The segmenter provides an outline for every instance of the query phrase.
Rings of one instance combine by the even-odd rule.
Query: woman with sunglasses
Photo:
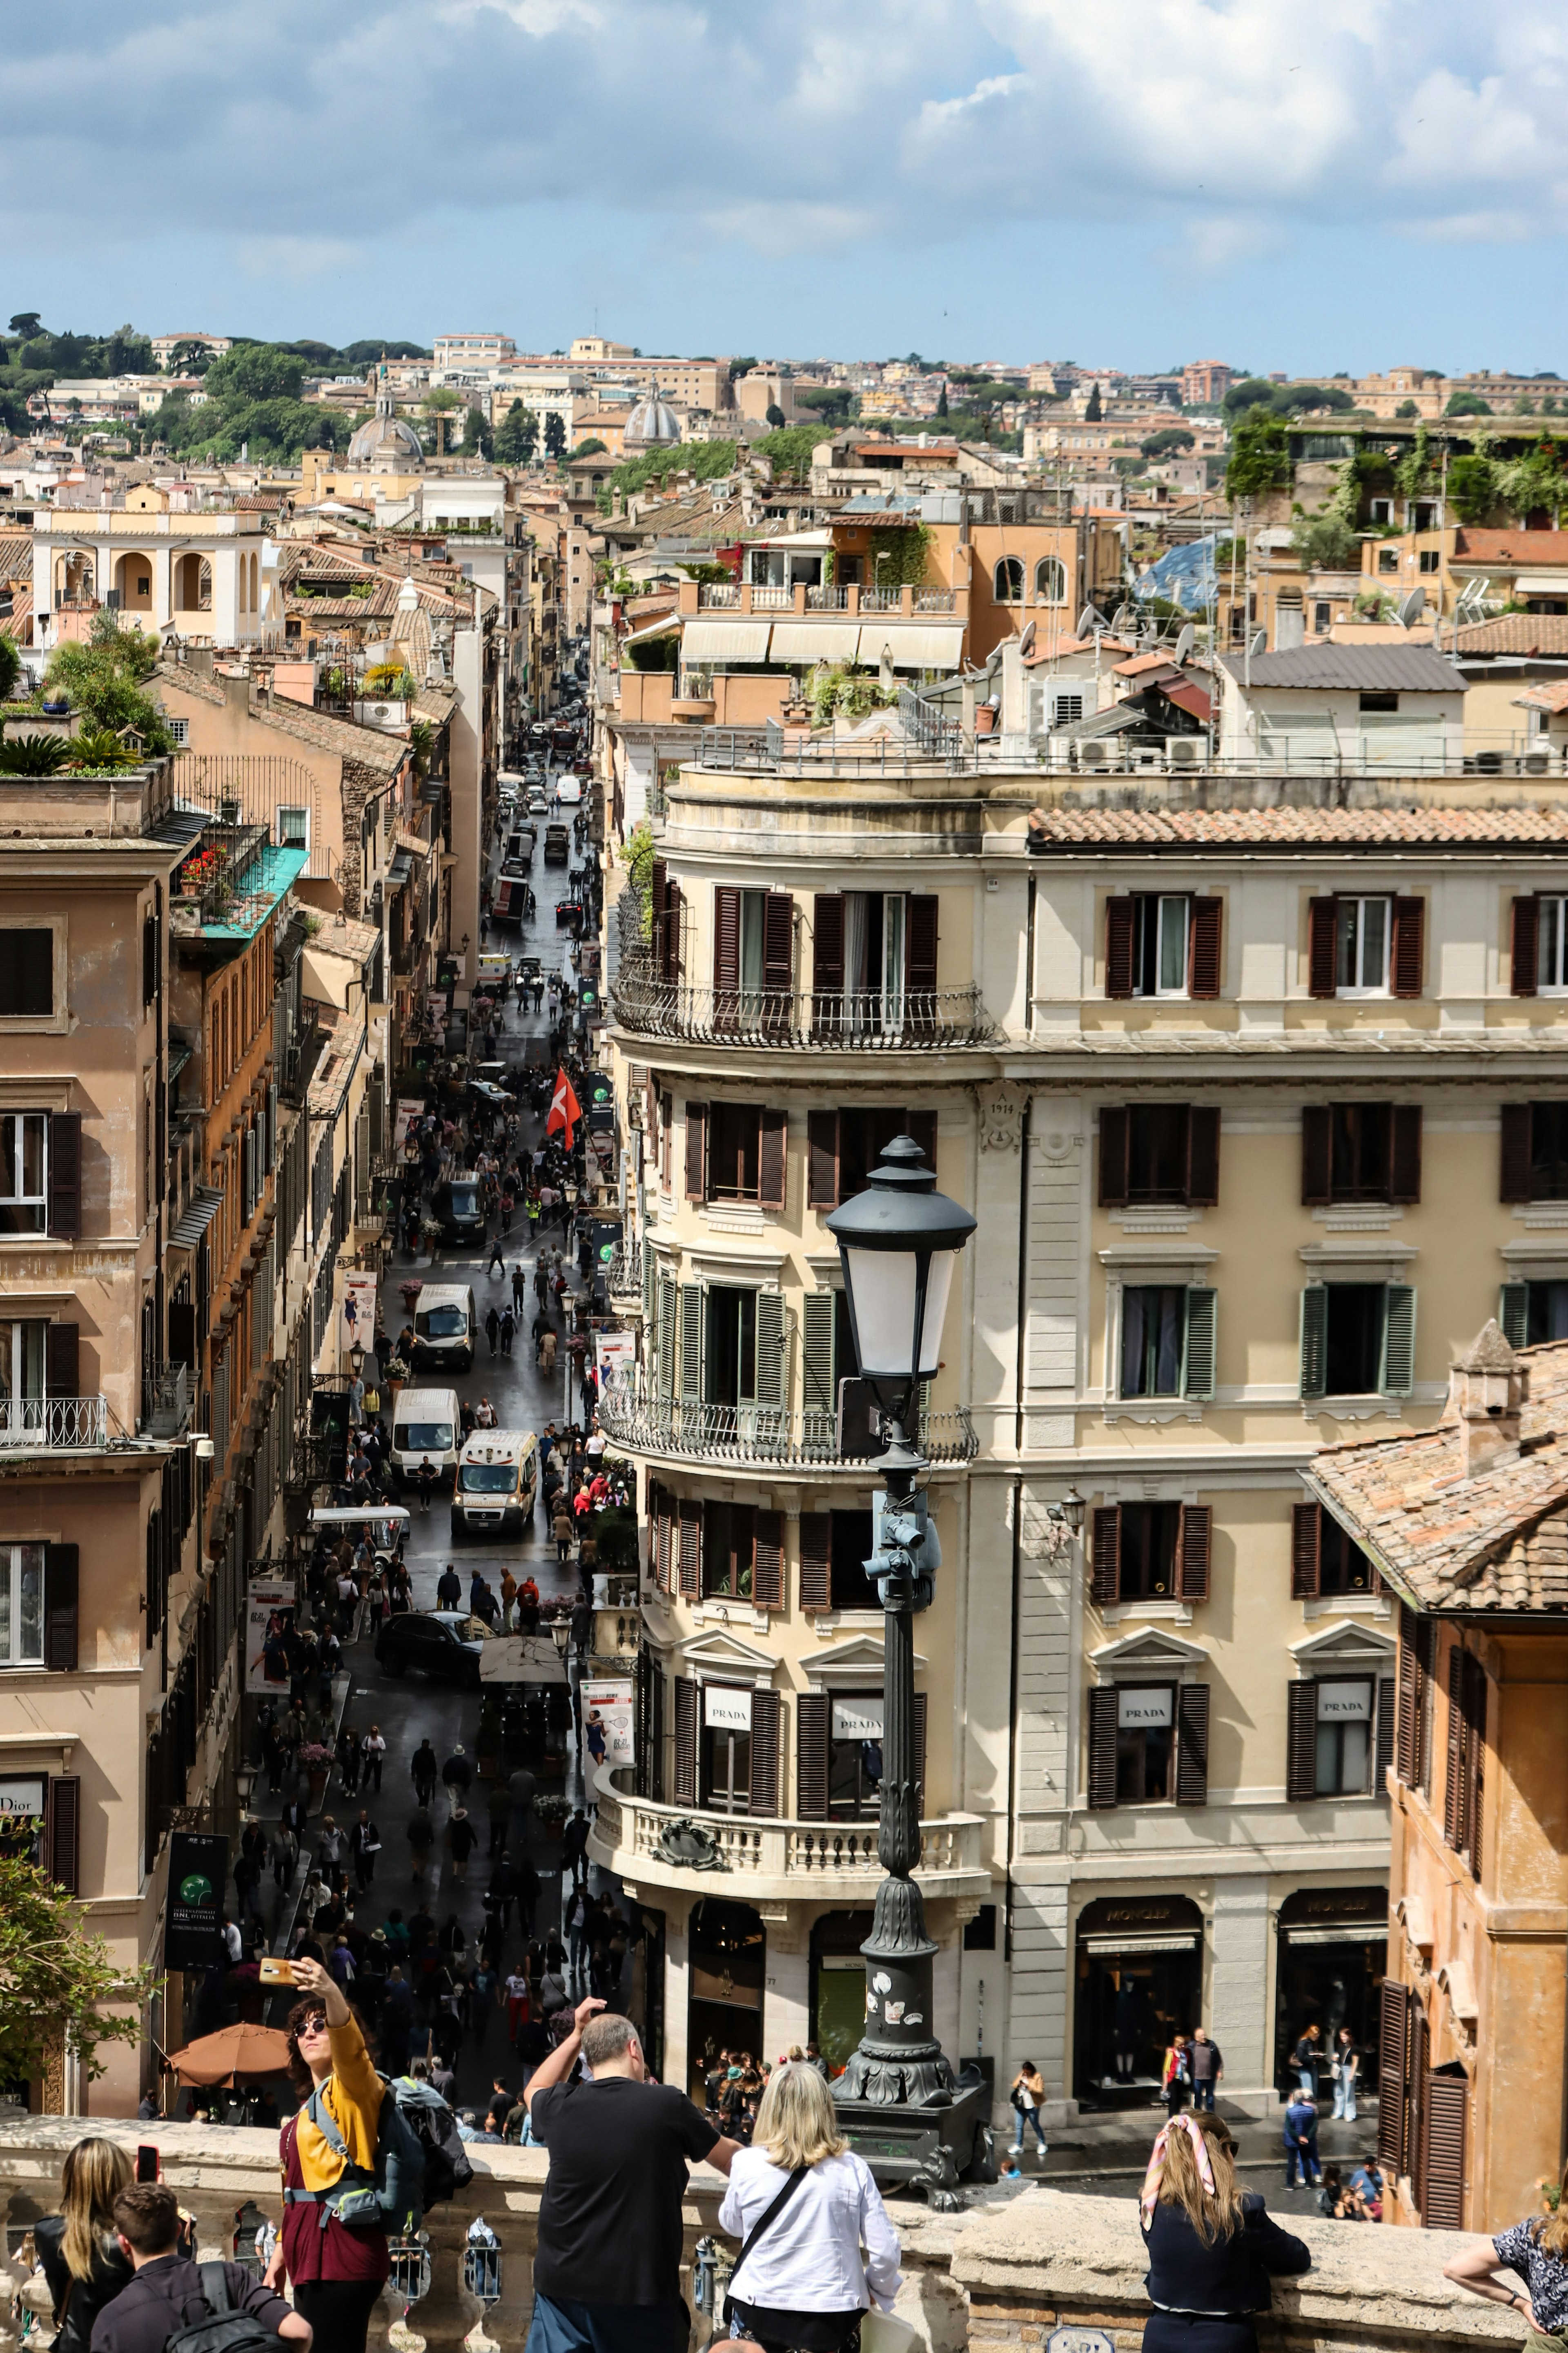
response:
[[[293,2284],[295,2309],[312,2324],[320,2342],[339,2353],[364,2353],[369,2319],[391,2269],[384,2220],[374,2198],[376,2154],[384,2090],[360,2023],[340,1986],[318,1961],[296,1957],[293,1975],[302,1996],[289,2012],[287,2027],[290,2077],[306,2103],[282,2128],[279,2147],[285,2186],[282,2232],[265,2280],[280,2294],[286,2278]]]

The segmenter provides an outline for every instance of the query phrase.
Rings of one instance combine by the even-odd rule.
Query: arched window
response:
[[[243,552],[239,556],[237,569],[237,608],[240,613],[247,611],[247,563]]]
[[[1019,559],[1006,556],[996,564],[994,577],[994,600],[999,604],[1021,603],[1023,599],[1023,565]]]
[[[253,614],[258,610],[258,556],[253,553],[249,560],[249,608]]]
[[[1058,557],[1047,556],[1039,560],[1035,570],[1035,595],[1037,602],[1053,605],[1064,604],[1067,600],[1068,589],[1066,566]]]

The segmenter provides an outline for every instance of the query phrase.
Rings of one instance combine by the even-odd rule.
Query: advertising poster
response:
[[[204,1970],[227,1957],[220,1924],[228,1867],[228,1841],[226,1837],[177,1831],[171,1833],[169,1847],[169,1877],[163,1957],[166,1968],[183,1970]]]
[[[247,1587],[246,1618],[245,1688],[247,1694],[288,1694],[289,1683],[287,1641],[296,1607],[296,1590],[293,1578],[252,1580]]]
[[[411,1126],[416,1128],[425,1113],[423,1099],[399,1099],[396,1106],[394,1134],[394,1149],[395,1155],[402,1155]]]
[[[595,1336],[596,1364],[601,1381],[610,1375],[629,1376],[636,1365],[637,1352],[636,1335],[629,1329],[598,1332]]]
[[[346,1364],[348,1348],[356,1344],[369,1351],[374,1345],[376,1305],[376,1278],[373,1273],[344,1274],[342,1305],[340,1311],[340,1356]]]
[[[607,1767],[628,1766],[635,1764],[635,1717],[633,1686],[629,1680],[613,1681],[585,1681],[580,1685],[584,1738],[594,1715],[597,1715],[605,1735],[605,1761]]]

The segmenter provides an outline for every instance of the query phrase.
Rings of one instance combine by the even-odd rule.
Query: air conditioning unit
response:
[[[1084,769],[1103,769],[1110,765],[1110,746],[1102,740],[1089,739],[1078,744],[1079,766]]]
[[[1519,763],[1520,773],[1530,776],[1544,776],[1550,773],[1551,765],[1550,754],[1544,750],[1531,752],[1522,755]]]
[[[1198,768],[1205,765],[1206,741],[1203,736],[1184,735],[1165,739],[1166,765],[1171,769]]]

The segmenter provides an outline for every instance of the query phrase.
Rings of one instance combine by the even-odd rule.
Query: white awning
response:
[[[301,974],[304,995],[343,1011],[348,1007],[350,986],[361,977],[359,967],[353,961],[306,946],[301,953]]]
[[[682,638],[681,657],[688,663],[730,660],[758,661],[766,659],[771,625],[768,621],[725,621],[700,619],[687,622]]]
[[[956,670],[961,659],[963,632],[962,627],[904,627],[887,619],[862,624],[859,632],[858,660],[868,667],[879,664],[885,646],[895,667]]]
[[[797,620],[773,624],[772,640],[772,659],[777,662],[855,661],[862,631],[857,622]]]
[[[1521,572],[1515,576],[1513,586],[1515,595],[1542,595],[1568,596],[1568,573],[1532,573]]]
[[[1287,1943],[1291,1946],[1322,1946],[1385,1941],[1387,1933],[1386,1923],[1379,1920],[1363,1920],[1335,1924],[1296,1926],[1288,1925],[1285,1931]]]

